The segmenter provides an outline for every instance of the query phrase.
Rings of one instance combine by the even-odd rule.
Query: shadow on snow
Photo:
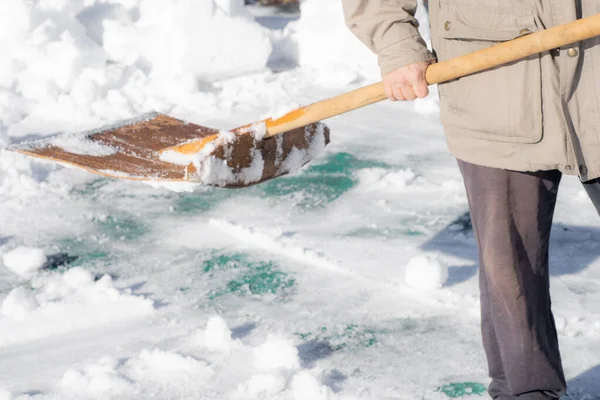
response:
[[[568,397],[564,400],[600,400],[600,364],[568,381]]]
[[[595,227],[574,226],[558,223],[553,225],[550,242],[550,276],[558,276],[575,274],[589,267],[600,255],[600,229]],[[428,252],[437,252],[466,260],[472,261],[473,265],[463,266],[449,266],[449,279],[446,286],[452,286],[468,280],[477,274],[478,264],[478,253],[472,229],[472,224],[468,211],[455,220],[422,246],[422,250]]]

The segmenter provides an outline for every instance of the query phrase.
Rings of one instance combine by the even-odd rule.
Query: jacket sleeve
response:
[[[433,55],[429,52],[425,43],[418,31],[419,24],[414,16],[416,11],[417,0],[342,0],[346,24],[352,32],[378,56],[379,65],[383,74],[387,73],[404,66],[421,61],[434,60]]]

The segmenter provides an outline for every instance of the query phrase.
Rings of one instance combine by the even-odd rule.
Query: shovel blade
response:
[[[324,146],[329,143],[329,130],[321,124],[315,124],[274,137],[255,142],[250,134],[241,136],[235,142],[221,146],[216,146],[210,155],[213,160],[219,161],[231,170],[231,175],[218,180],[212,179],[202,180],[209,175],[206,166],[200,166],[200,172],[193,164],[179,165],[160,160],[160,151],[189,141],[193,141],[218,135],[219,130],[185,122],[163,114],[153,113],[134,120],[130,120],[97,130],[76,135],[86,141],[113,149],[111,154],[95,154],[58,146],[56,137],[27,142],[9,147],[8,150],[84,169],[89,172],[107,177],[131,180],[161,182],[191,182],[222,187],[241,187],[271,179],[283,175],[289,171],[286,160],[296,147],[300,150],[308,148],[314,140],[325,140]],[[240,172],[249,167],[257,156],[262,157],[263,166],[262,173],[251,183]]]

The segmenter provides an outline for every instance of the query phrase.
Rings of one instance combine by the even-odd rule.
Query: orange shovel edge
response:
[[[483,71],[523,59],[528,57],[595,37],[600,35],[600,14],[598,14],[524,36],[487,48],[455,58],[430,65],[426,72],[426,79],[429,84],[441,83]],[[276,120],[268,119],[264,121],[267,128],[266,138],[298,128],[372,104],[386,99],[383,82],[379,82],[323,101],[306,106],[291,112]],[[208,143],[215,139],[216,135],[199,140],[186,143],[165,149],[161,151],[172,150],[186,154],[197,153]],[[233,130],[237,133],[243,134],[251,124]],[[517,31],[514,36],[520,36]]]
[[[305,107],[303,107],[290,112],[282,117],[275,120],[270,118],[257,123],[266,125],[267,133],[264,138],[270,137],[287,130],[288,129],[281,131],[276,128],[282,127],[302,118],[306,114]],[[188,155],[197,153],[207,144],[215,140],[218,136],[218,134],[207,136],[200,140],[192,141],[160,150],[160,154],[167,151],[175,151],[182,154]],[[249,128],[256,124],[252,123],[232,130],[232,132],[240,134],[247,133]]]

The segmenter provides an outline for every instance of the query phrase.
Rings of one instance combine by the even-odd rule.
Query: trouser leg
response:
[[[559,398],[565,391],[566,386],[560,356],[556,331],[550,302],[548,267],[548,248],[551,226],[561,174],[558,170],[526,173],[484,167],[458,161],[465,182],[474,229],[479,248],[481,307],[482,319],[481,326],[484,347],[492,380],[489,391],[492,398],[537,400]]]

